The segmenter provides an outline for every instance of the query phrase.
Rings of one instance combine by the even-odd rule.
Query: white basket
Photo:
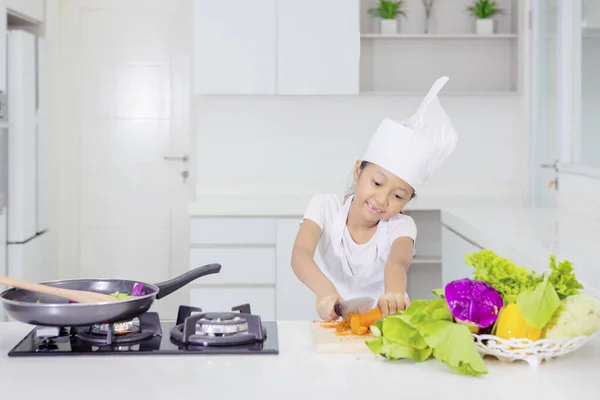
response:
[[[542,339],[535,341],[528,339],[505,339],[494,335],[482,334],[483,335],[473,334],[478,351],[483,355],[489,355],[494,356],[501,361],[510,362],[521,360],[525,361],[531,366],[538,366],[542,361],[565,355],[578,349],[594,337],[595,333],[589,336],[579,336],[574,338],[562,340]]]

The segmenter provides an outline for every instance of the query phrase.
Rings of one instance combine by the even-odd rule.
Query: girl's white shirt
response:
[[[354,196],[350,196],[344,203],[344,195],[330,194],[318,194],[311,199],[303,218],[314,222],[321,228],[321,235],[318,243],[315,261],[321,270],[333,284],[342,298],[347,299],[366,296],[376,299],[384,293],[384,268],[393,243],[398,237],[409,237],[416,242],[417,229],[413,219],[409,216],[401,214],[387,220],[381,220],[378,224],[376,232],[368,242],[363,244],[357,244],[352,238],[346,225],[349,208]]]

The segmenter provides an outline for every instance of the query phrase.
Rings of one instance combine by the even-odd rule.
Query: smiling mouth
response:
[[[379,213],[383,213],[383,211],[379,210],[379,209],[373,206],[367,202],[367,206],[374,212]]]

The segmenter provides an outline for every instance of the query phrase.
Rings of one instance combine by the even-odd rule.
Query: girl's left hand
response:
[[[404,293],[399,293],[389,292],[380,296],[378,301],[378,305],[384,317],[390,314],[393,314],[399,311],[403,311],[408,305]]]

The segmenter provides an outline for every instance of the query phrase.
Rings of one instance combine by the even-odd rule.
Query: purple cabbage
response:
[[[137,296],[143,296],[144,294],[144,285],[140,283],[135,283],[132,290],[131,295],[132,296],[136,297]]]
[[[449,308],[455,321],[468,326],[472,331],[477,332],[481,329],[488,328],[494,324],[503,305],[503,299],[497,290],[485,282],[465,278],[453,281],[446,285],[444,294]]]

